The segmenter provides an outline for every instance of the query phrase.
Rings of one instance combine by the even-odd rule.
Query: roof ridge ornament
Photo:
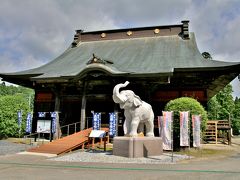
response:
[[[189,20],[184,20],[180,22],[184,23],[183,24],[182,29],[182,33],[183,39],[190,39],[189,34]]]
[[[93,57],[87,62],[87,66],[89,64],[97,63],[104,64],[108,63],[109,64],[113,64],[113,62],[108,60],[102,60],[102,59],[98,57],[93,53]]]
[[[82,34],[83,30],[76,30],[76,34],[74,35],[74,39],[72,43],[72,48],[76,47],[77,45],[81,40],[81,32]]]

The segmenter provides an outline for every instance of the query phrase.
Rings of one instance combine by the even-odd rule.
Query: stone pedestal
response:
[[[160,155],[163,153],[162,142],[162,138],[158,137],[114,137],[113,142],[113,155],[126,157],[133,158],[141,157],[156,156]]]

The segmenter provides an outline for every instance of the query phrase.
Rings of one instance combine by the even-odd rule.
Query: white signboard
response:
[[[90,137],[101,138],[105,136],[105,131],[103,130],[92,130],[89,136]]]
[[[51,125],[51,120],[38,120],[37,123],[37,132],[40,133],[50,133]]]

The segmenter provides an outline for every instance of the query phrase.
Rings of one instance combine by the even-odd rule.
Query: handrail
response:
[[[60,129],[62,129],[66,127],[67,127],[67,136],[70,135],[70,126],[73,126],[74,124],[74,130],[75,128],[74,133],[78,132],[77,131],[77,124],[79,124],[79,128],[81,128],[81,124],[80,123],[82,122],[75,122],[77,123],[73,123],[61,126]],[[93,119],[91,118],[93,117],[86,117],[86,124],[87,122],[86,127],[87,125],[86,129],[87,127],[88,129],[88,123],[89,125],[88,121]]]
[[[60,128],[61,128],[68,126],[72,126],[70,125],[81,123],[79,122],[75,122],[77,123],[73,123],[61,126]]]
[[[31,137],[31,136],[36,135],[42,133],[49,133],[49,131],[42,131],[40,132],[32,133],[28,135],[24,135],[24,138]]]
[[[67,136],[70,135],[70,127],[73,126],[74,126],[74,133],[78,132],[77,131],[77,126],[79,123],[79,128],[81,127],[80,124],[82,122],[76,122],[74,123],[73,123],[61,126],[60,128],[61,130],[66,127],[67,127]],[[40,138],[40,134],[43,133],[49,133],[49,131],[41,131],[43,132],[38,132],[32,133],[28,135],[26,135],[24,136],[25,142],[26,145],[27,143],[27,138],[34,136],[35,136],[35,139],[37,134],[39,140]],[[88,121],[92,119],[92,117],[86,117],[87,127],[88,129]],[[30,144],[32,144],[32,140],[30,138]],[[52,135],[50,132],[50,138],[51,140],[51,135]],[[72,132],[71,134],[73,134]],[[36,142],[36,139],[35,140]],[[43,145],[43,142],[42,143]]]
[[[32,133],[28,135],[24,135],[25,143],[25,151],[27,148],[27,140],[29,137],[34,136],[35,139],[36,137],[35,135],[38,135],[38,139],[40,139],[40,134],[43,133],[49,133],[49,131],[44,131],[40,132]],[[28,144],[32,145],[32,139],[30,138],[30,143]],[[44,140],[43,138],[42,143],[43,145]],[[36,139],[34,140],[36,143]]]
[[[67,127],[67,136],[70,135],[70,126],[74,125],[74,133],[78,132],[77,131],[77,124],[80,124],[80,122],[75,122],[77,123],[72,123],[67,125],[61,126],[60,129]]]

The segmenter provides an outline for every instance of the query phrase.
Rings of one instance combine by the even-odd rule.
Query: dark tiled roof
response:
[[[38,68],[20,72],[8,74],[16,76],[23,75],[28,75],[33,77],[33,79],[44,78],[74,77],[90,70],[100,69],[112,75],[119,75],[128,74],[129,76],[142,75],[146,76],[150,75],[159,74],[157,75],[171,74],[175,71],[188,70],[202,70],[222,68],[235,65],[240,63],[233,63],[211,60],[207,60],[203,58],[197,47],[194,34],[190,32],[190,39],[184,40],[178,35],[138,38],[128,39],[106,40],[101,41],[81,42],[75,47],[67,49],[64,53],[49,63]],[[93,57],[93,53],[105,63],[99,63],[87,64]]]

